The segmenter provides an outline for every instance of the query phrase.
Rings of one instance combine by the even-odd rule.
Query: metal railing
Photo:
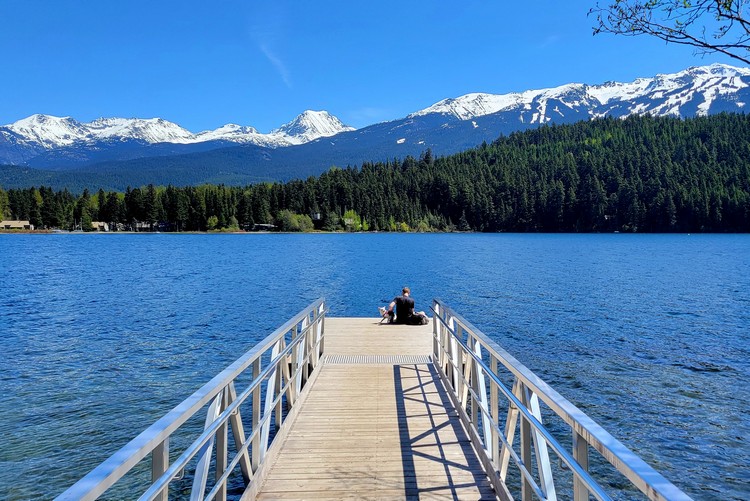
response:
[[[657,472],[574,405],[558,393],[522,364],[439,299],[433,301],[433,357],[440,374],[477,450],[496,491],[502,499],[514,499],[507,483],[511,458],[519,471],[518,480],[521,486],[510,486],[526,501],[535,498],[552,501],[558,498],[556,482],[553,476],[553,464],[550,460],[550,450],[557,456],[559,465],[554,472],[572,472],[572,483],[568,477],[567,486],[573,494],[560,494],[560,498],[587,501],[590,495],[599,500],[612,499],[589,472],[589,451],[596,451],[650,500],[689,500],[688,496]],[[572,447],[568,451],[543,423],[540,401],[560,419],[569,430]],[[520,437],[520,444],[513,445],[517,432]],[[511,388],[501,380],[513,381]]]
[[[57,500],[91,500],[97,498],[146,458],[151,456],[151,481],[139,499],[146,500],[168,500],[170,483],[183,477],[185,470],[195,462],[190,499],[226,499],[228,478],[238,467],[246,486],[251,485],[272,443],[271,424],[273,418],[277,430],[289,414],[306,382],[313,374],[324,352],[325,301],[321,298],[310,305],[221,372],[210,381],[59,496]],[[170,437],[207,405],[208,409],[203,430],[170,465]],[[239,377],[250,377],[250,384],[238,394],[235,383]],[[250,429],[247,435],[241,411],[250,411]],[[214,481],[209,480],[210,471],[214,471]],[[233,445],[228,444],[230,428]],[[261,366],[264,359],[268,360],[266,367]]]

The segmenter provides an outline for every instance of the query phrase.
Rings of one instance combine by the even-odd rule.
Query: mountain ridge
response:
[[[174,123],[162,118],[99,118],[90,122],[80,122],[69,116],[63,117],[41,114],[35,114],[7,125],[0,127],[0,141],[12,142],[20,146],[27,146],[32,152],[77,146],[81,148],[89,147],[94,149],[104,144],[134,142],[144,145],[152,145],[164,143],[187,145],[212,141],[273,147],[280,147],[300,144],[353,129],[325,111],[306,110],[294,119],[267,134],[260,133],[255,127],[232,124],[226,124],[216,129],[194,133]],[[0,160],[5,160],[0,149]]]
[[[15,162],[2,155],[23,139],[17,131],[9,130],[4,137],[0,127],[0,163],[22,165],[26,169],[16,170],[12,182],[0,175],[0,184],[8,186],[22,183],[22,173],[37,169],[75,171],[83,180],[95,173],[116,174],[120,184],[143,179],[147,171],[154,182],[178,184],[197,181],[194,175],[196,167],[214,182],[231,168],[231,181],[285,180],[319,174],[332,166],[358,165],[367,162],[417,156],[429,148],[436,155],[450,154],[514,132],[549,124],[562,124],[605,117],[624,118],[631,115],[690,117],[726,112],[744,112],[750,100],[750,69],[714,64],[622,83],[610,82],[594,85],[575,83],[549,88],[506,94],[473,93],[443,100],[403,118],[355,129],[347,127],[327,112],[305,112],[292,121],[264,136],[296,137],[295,143],[251,143],[220,139],[227,134],[250,135],[258,132],[248,126],[227,125],[221,134],[203,136],[205,141],[190,143],[162,143],[148,144],[132,139],[110,139],[95,144],[95,148],[81,150],[75,146],[47,149],[38,146],[30,151],[19,147],[16,151],[27,161]],[[67,184],[72,176],[57,177],[51,173],[45,179],[58,179]],[[75,131],[76,124],[68,119],[64,125]]]

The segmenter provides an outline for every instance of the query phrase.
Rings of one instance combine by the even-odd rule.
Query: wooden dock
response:
[[[432,325],[418,326],[381,325],[373,318],[329,318],[325,320],[325,362],[307,386],[296,414],[282,431],[256,494],[258,499],[497,499],[437,372],[429,357],[432,350]]]
[[[570,499],[577,501],[631,497],[635,488],[651,501],[691,501],[689,497],[472,324],[439,299],[432,300],[433,326],[380,325],[376,318],[329,318],[324,298],[319,298],[263,339],[200,388],[57,497],[56,501],[94,501],[136,467],[151,469],[151,477],[139,499],[165,501],[173,497],[225,501],[240,496],[242,501],[258,499]],[[631,483],[628,491],[598,481],[616,471]],[[171,438],[179,431],[196,437],[185,445],[170,449]],[[205,415],[202,431],[189,424]],[[594,471],[589,470],[590,454],[598,458]],[[555,432],[543,424],[555,419]],[[134,495],[132,486],[119,484]]]

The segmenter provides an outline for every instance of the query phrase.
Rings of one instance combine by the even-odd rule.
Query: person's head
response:
[[[408,287],[403,287],[402,292],[403,295],[410,295],[410,288]]]

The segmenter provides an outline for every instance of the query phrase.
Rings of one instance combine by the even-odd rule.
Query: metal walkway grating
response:
[[[431,363],[431,356],[427,355],[338,355],[328,355],[325,360],[326,364],[377,364],[400,365],[423,364]]]

